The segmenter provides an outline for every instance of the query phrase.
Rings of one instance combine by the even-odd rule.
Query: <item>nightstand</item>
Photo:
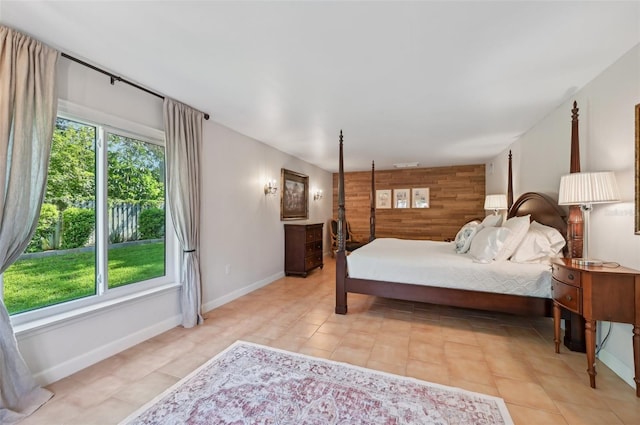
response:
[[[636,396],[640,397],[640,308],[640,271],[623,267],[581,266],[572,263],[570,259],[557,259],[552,262],[552,289],[554,317],[554,332],[555,352],[559,354],[560,338],[560,323],[561,307],[580,315],[585,319],[585,330],[586,352],[591,388],[595,388],[595,346],[596,320],[633,324],[633,341],[636,392]]]

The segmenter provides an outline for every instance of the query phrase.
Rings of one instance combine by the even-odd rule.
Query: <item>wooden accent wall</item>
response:
[[[430,191],[430,207],[422,209],[411,208],[403,209],[376,209],[376,237],[393,237],[407,239],[420,239],[441,240],[452,239],[463,224],[475,218],[485,217],[484,205],[485,193],[485,164],[476,165],[392,170],[376,170],[376,190],[388,189],[419,188],[429,187]],[[369,236],[370,195],[371,187],[371,171],[345,172],[345,198],[346,217],[358,241],[367,241]],[[333,216],[337,218],[337,191],[338,173],[333,173]]]

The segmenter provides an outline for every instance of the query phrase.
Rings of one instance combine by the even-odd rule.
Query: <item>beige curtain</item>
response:
[[[55,90],[55,77],[58,52],[14,30],[0,25],[0,273],[5,271],[23,252],[35,231],[44,194],[53,132],[56,117],[57,101]],[[52,393],[38,386],[19,352],[8,314],[4,304],[0,299],[0,424],[12,424],[33,412],[51,397]]]
[[[181,272],[181,286],[182,326],[189,328],[202,323],[201,306],[201,284],[199,260],[200,190],[200,161],[202,141],[202,122],[204,114],[169,98],[164,99],[164,118],[167,160],[168,201],[172,219],[182,251]]]

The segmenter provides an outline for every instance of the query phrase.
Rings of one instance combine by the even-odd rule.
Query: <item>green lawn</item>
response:
[[[95,256],[93,252],[86,252],[19,260],[4,272],[4,302],[10,314],[26,311],[95,294]],[[108,270],[110,287],[116,287],[165,275],[164,259],[164,242],[134,245],[110,249]]]

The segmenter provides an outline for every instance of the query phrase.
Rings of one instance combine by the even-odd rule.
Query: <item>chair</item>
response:
[[[349,252],[353,251],[365,245],[367,242],[360,242],[355,240],[348,221],[347,221],[346,225],[345,246],[345,250]],[[333,258],[338,248],[337,243],[337,239],[338,223],[336,219],[331,219],[329,228],[331,236],[331,254]]]

